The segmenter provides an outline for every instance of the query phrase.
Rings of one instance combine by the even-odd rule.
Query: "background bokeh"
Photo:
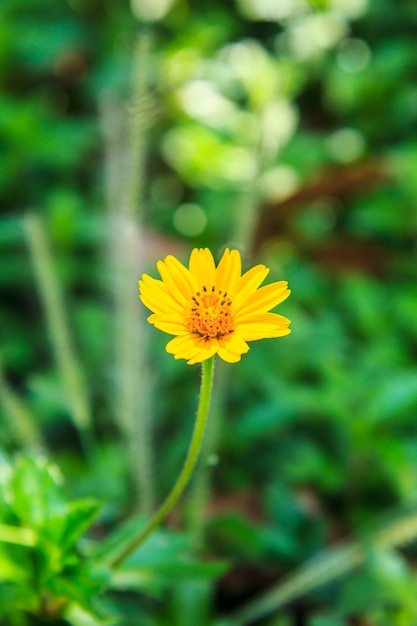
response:
[[[137,0],[116,2],[111,0],[2,0],[0,7],[0,433],[2,480],[8,481],[17,463],[22,482],[47,460],[61,476],[66,499],[95,497],[102,506],[88,537],[98,541],[135,510],[147,514],[167,492],[184,458],[197,401],[199,370],[165,354],[166,336],[145,324],[146,312],[137,298],[137,280],[145,270],[156,277],[155,261],[171,253],[186,262],[191,248],[207,245],[218,259],[226,246],[240,249],[246,267],[261,261],[271,268],[269,280],[288,280],[293,294],[278,310],[292,320],[292,334],[282,339],[256,342],[238,365],[217,364],[215,394],[204,458],[191,488],[164,530],[132,565],[135,575],[122,577],[105,599],[105,609],[123,626],[196,626],[256,623],[272,626],[401,626],[417,622],[415,558],[417,471],[417,135],[417,4],[412,0],[234,0]],[[24,602],[32,581],[7,568],[10,540],[4,530],[0,580],[0,615],[10,626],[46,623],[46,610]],[[101,624],[85,599],[70,596],[78,610],[55,624]],[[2,487],[2,523],[29,526],[18,507],[11,513],[9,491]],[[304,580],[294,573],[306,567]]]

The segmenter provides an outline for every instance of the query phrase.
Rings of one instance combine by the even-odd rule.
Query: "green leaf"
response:
[[[12,505],[23,526],[35,528],[41,528],[47,526],[53,517],[65,514],[66,510],[65,499],[60,484],[61,479],[57,468],[51,464],[48,464],[44,458],[33,459],[24,457],[20,457],[17,461],[10,482]]]
[[[72,626],[103,626],[115,623],[115,619],[108,616],[103,616],[97,613],[86,610],[83,607],[76,603],[71,603],[65,611],[64,616]]]
[[[63,552],[71,549],[82,535],[93,522],[97,515],[101,505],[97,501],[86,499],[68,503],[68,510],[64,516],[51,518],[50,522],[53,529],[49,536],[58,544]]]
[[[111,563],[123,549],[145,526],[146,520],[142,518],[136,518],[125,521],[126,522],[119,525],[108,537],[104,538],[96,548],[94,553],[94,557],[97,561]]]
[[[176,582],[172,591],[168,617],[169,623],[173,626],[194,626],[197,624],[200,626],[207,626],[209,617],[213,591],[212,587],[207,581],[195,580],[191,580]]]
[[[344,619],[335,616],[327,615],[319,615],[312,618],[311,622],[311,626],[345,626],[346,623]]]
[[[12,525],[0,524],[0,542],[10,543],[32,547],[36,545],[37,535],[32,529],[13,526]]]
[[[46,584],[49,590],[57,597],[64,597],[80,606],[87,611],[93,614],[99,614],[99,609],[97,605],[97,598],[107,585],[109,578],[109,572],[103,567],[92,562],[75,562],[73,566],[67,566],[60,575],[50,577]]]
[[[227,571],[229,564],[223,561],[209,562],[200,562],[193,560],[189,557],[184,556],[175,561],[168,561],[164,564],[146,565],[127,565],[121,566],[112,574],[111,581],[111,587],[118,589],[132,589],[140,590],[146,588],[151,590],[156,590],[165,586],[173,581],[204,581],[216,579]]]
[[[311,7],[318,9],[328,9],[329,7],[329,0],[308,0],[308,4],[309,3]]]
[[[237,514],[230,514],[216,519],[210,526],[210,531],[216,534],[216,538],[221,541],[226,542],[230,551],[231,550],[236,554],[241,556],[245,555],[245,558],[260,558],[265,551],[266,545],[260,529]]]
[[[414,419],[414,414],[413,409],[416,405],[417,399],[417,370],[411,370],[406,372],[402,372],[391,377],[378,392],[371,405],[369,410],[376,421],[382,421],[394,417],[400,417],[405,414],[406,419]]]
[[[216,578],[225,572],[229,564],[219,561],[198,561],[192,556],[188,537],[161,530],[157,530],[129,559],[112,572],[112,586],[121,589],[146,589],[152,593],[156,593],[172,581],[185,581],[189,580],[204,581]]]

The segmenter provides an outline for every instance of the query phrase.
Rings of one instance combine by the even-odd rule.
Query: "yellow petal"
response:
[[[190,287],[185,283],[183,275],[178,272],[178,268],[174,267],[168,262],[164,261],[158,261],[157,267],[163,282],[170,294],[181,306],[185,306],[191,297],[192,291]]]
[[[181,290],[187,297],[191,297],[199,287],[196,282],[194,277],[189,270],[179,261],[174,257],[172,255],[168,255],[164,260],[166,265],[171,272],[173,277],[175,277],[176,282],[178,286]]]
[[[228,337],[220,338],[219,340],[218,356],[227,362],[231,363],[238,362],[240,359],[242,354],[247,353],[249,349],[249,347],[245,341],[239,336],[234,333]]]
[[[184,335],[189,334],[189,331],[181,321],[182,320],[175,320],[169,316],[163,316],[155,313],[148,317],[147,321],[154,325],[157,328],[169,334],[181,336]]]
[[[139,297],[145,306],[155,313],[159,313],[168,315],[172,315],[174,317],[184,319],[184,309],[180,309],[177,303],[170,296],[166,296],[164,300],[157,296],[146,294],[140,294]]]
[[[140,296],[139,296],[143,303],[154,312],[158,310],[175,311],[179,314],[183,314],[184,307],[178,303],[171,294],[164,283],[162,281],[154,279],[145,274],[139,282]]]
[[[216,339],[206,339],[194,334],[188,334],[184,336],[174,338],[165,346],[168,353],[173,354],[175,359],[186,359],[188,364],[192,364],[206,360],[212,356],[217,352],[218,345]]]
[[[190,360],[194,363],[200,363],[214,355],[217,351],[217,339],[207,339],[198,335],[189,333],[181,337],[176,337],[167,343],[166,347],[166,351],[173,355],[177,359],[186,359],[186,362]]]
[[[215,265],[213,257],[209,249],[205,248],[203,249],[193,249],[190,258],[189,269],[200,289],[205,285],[209,290],[215,283]]]
[[[198,350],[196,336],[188,333],[187,335],[183,336],[178,336],[173,339],[167,343],[166,347],[166,351],[171,354],[173,354],[175,359],[179,359],[183,358],[188,360],[197,354]]]
[[[290,292],[287,288],[287,281],[280,281],[262,287],[252,294],[247,297],[240,305],[235,315],[235,320],[252,313],[264,313],[278,305],[289,296]]]
[[[239,280],[236,284],[234,290],[232,290],[230,295],[233,299],[234,305],[238,308],[241,302],[243,302],[249,295],[255,291],[264,280],[269,273],[269,269],[263,265],[257,265],[246,272]]]
[[[220,358],[224,361],[230,363],[235,363],[240,361],[241,359],[241,355],[237,355],[231,352],[225,348],[223,348],[219,346],[217,353]]]
[[[139,281],[138,281],[140,293],[142,294],[146,293],[153,294],[157,295],[163,298],[169,293],[166,287],[162,281],[155,279],[151,277],[146,274],[145,273]]]
[[[226,249],[220,261],[216,271],[216,277],[215,282],[217,289],[219,289],[223,292],[227,292],[229,295],[234,289],[236,284],[241,276],[241,259],[239,251]]]
[[[292,322],[287,318],[279,314],[275,313],[268,312],[259,314],[255,313],[249,314],[245,316],[240,317],[238,322],[236,322],[236,328],[237,328],[244,324],[267,324],[282,327],[282,326],[286,327]]]
[[[198,353],[186,362],[190,365],[202,362],[210,358],[216,354],[218,350],[218,344],[216,339],[212,339],[208,340],[201,338],[198,344],[199,349]]]
[[[291,331],[288,327],[284,326],[270,324],[252,323],[238,325],[235,332],[237,336],[239,336],[246,341],[253,341],[267,338],[271,338],[283,336],[290,334]]]

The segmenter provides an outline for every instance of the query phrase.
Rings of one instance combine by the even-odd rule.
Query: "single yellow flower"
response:
[[[167,352],[173,354],[176,359],[186,359],[188,364],[202,362],[217,354],[225,361],[231,363],[239,361],[242,355],[249,350],[248,341],[284,336],[290,333],[288,326],[290,322],[287,318],[269,311],[287,298],[290,293],[286,281],[280,281],[258,288],[270,271],[263,264],[255,266],[242,275],[241,268],[241,259],[239,251],[226,249],[217,267],[209,248],[192,250],[188,269],[172,255],[158,262],[157,266],[162,280],[157,280],[145,274],[139,282],[140,298],[145,306],[153,312],[147,320],[160,330],[175,336],[166,346]]]

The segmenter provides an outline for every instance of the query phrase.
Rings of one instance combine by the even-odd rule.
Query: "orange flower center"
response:
[[[226,292],[216,289],[214,285],[208,290],[207,286],[202,286],[202,292],[197,291],[192,298],[187,325],[189,332],[198,334],[202,337],[211,338],[218,338],[231,333],[233,330],[233,315],[231,309],[231,301]]]

